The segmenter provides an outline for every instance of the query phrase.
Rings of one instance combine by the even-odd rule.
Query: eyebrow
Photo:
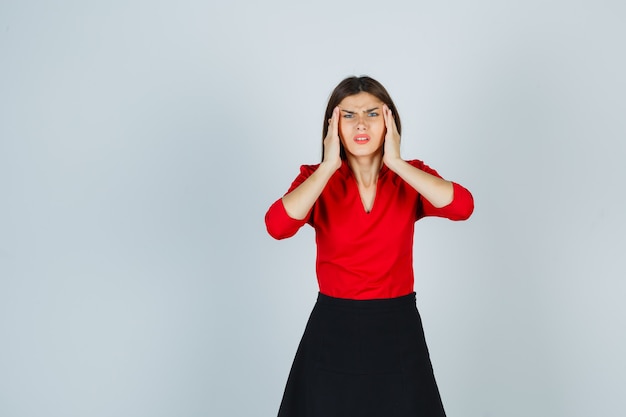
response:
[[[368,113],[372,111],[377,110],[379,109],[378,105],[377,107],[372,108],[364,111],[364,113]],[[342,111],[346,113],[353,114],[357,114],[355,113],[357,112],[348,110],[340,109]]]

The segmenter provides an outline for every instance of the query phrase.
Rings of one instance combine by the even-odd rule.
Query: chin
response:
[[[352,152],[349,150],[346,151],[346,154],[353,157],[374,157],[380,155],[382,155],[382,149],[380,150],[373,150],[375,151],[369,150],[358,150],[354,152]]]

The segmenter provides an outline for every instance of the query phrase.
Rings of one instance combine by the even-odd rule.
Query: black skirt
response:
[[[284,417],[441,417],[445,414],[434,376],[414,293],[402,297],[378,300],[353,300],[333,298],[320,293],[310,317],[295,357],[288,379],[278,415]]]

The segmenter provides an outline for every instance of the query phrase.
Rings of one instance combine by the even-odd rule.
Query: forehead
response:
[[[383,103],[376,97],[369,93],[365,92],[360,92],[360,93],[346,97],[338,104],[341,109],[356,111],[361,110],[365,110],[370,109],[381,106]]]

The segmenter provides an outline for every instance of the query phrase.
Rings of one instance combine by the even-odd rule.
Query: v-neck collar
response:
[[[379,172],[377,180],[375,185],[376,187],[374,198],[371,206],[368,212],[367,208],[366,208],[358,186],[358,183],[355,176],[348,163],[347,160],[344,160],[340,169],[345,178],[352,183],[355,188],[358,199],[359,208],[360,213],[362,213],[366,215],[370,215],[377,205],[377,201],[379,197],[379,183],[387,173],[390,169],[383,163]]]

